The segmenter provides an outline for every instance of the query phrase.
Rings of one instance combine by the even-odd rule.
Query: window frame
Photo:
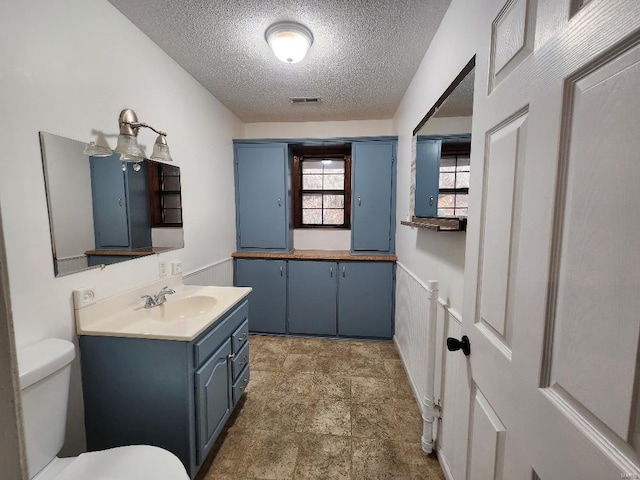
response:
[[[347,230],[351,228],[351,157],[350,148],[343,148],[331,149],[327,148],[317,149],[299,149],[293,153],[293,200],[294,214],[293,216],[295,229],[336,229]],[[339,225],[330,225],[304,224],[302,220],[302,197],[304,193],[325,194],[344,194],[345,199],[344,210],[344,223]],[[328,190],[315,190],[311,191],[302,189],[302,164],[304,160],[330,159],[328,158],[345,161],[344,186],[344,190],[326,189]]]
[[[458,157],[465,156],[470,157],[471,149],[471,145],[470,141],[466,141],[462,142],[441,142],[440,163],[442,163],[442,157],[456,157],[456,169],[458,162]],[[441,195],[454,195],[454,207],[452,208],[442,207],[451,210],[455,213],[457,207],[455,205],[456,204],[458,195],[467,195],[468,199],[469,187],[451,188],[442,188],[438,187],[438,197]],[[467,218],[467,215],[440,215],[439,211],[441,207],[438,207],[437,217],[448,218]],[[438,179],[440,183],[441,170],[442,166],[440,165],[438,172]],[[468,212],[468,206],[466,207],[458,207],[461,208],[467,208]]]

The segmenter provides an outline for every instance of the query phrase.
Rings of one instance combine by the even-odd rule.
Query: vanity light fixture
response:
[[[125,109],[120,113],[119,120],[119,124],[120,132],[118,138],[118,142],[115,151],[121,154],[121,160],[126,161],[141,162],[144,158],[144,151],[137,141],[137,136],[140,128],[147,128],[158,134],[154,146],[153,152],[150,159],[164,161],[172,161],[166,140],[167,133],[156,129],[148,124],[139,121],[134,111],[130,109]]]
[[[265,38],[277,58],[286,63],[297,63],[303,59],[313,42],[313,36],[311,31],[303,25],[293,22],[279,22],[268,27],[265,33]]]

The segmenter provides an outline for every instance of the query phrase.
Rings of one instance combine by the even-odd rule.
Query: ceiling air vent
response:
[[[316,97],[290,97],[289,99],[291,104],[315,104],[320,103],[320,98]]]

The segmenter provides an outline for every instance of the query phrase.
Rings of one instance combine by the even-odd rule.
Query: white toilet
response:
[[[161,448],[143,445],[119,447],[97,452],[84,453],[77,457],[67,458],[56,458],[64,442],[70,374],[70,362],[74,359],[75,353],[73,343],[58,339],[48,339],[18,351],[18,362],[24,421],[29,478],[33,480],[148,480],[189,480],[186,470],[178,458],[171,453]]]

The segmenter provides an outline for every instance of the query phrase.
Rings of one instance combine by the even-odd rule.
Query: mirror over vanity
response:
[[[40,141],[48,207],[55,275],[59,276],[183,247],[182,208],[179,166],[145,159],[139,163],[121,161],[119,154],[98,157],[88,156],[83,153],[86,143],[40,131]]]
[[[466,229],[466,220],[468,209],[472,120],[473,110],[474,58],[469,62],[416,127],[413,133],[412,156],[411,220],[400,222],[405,225],[440,231],[461,231]]]

